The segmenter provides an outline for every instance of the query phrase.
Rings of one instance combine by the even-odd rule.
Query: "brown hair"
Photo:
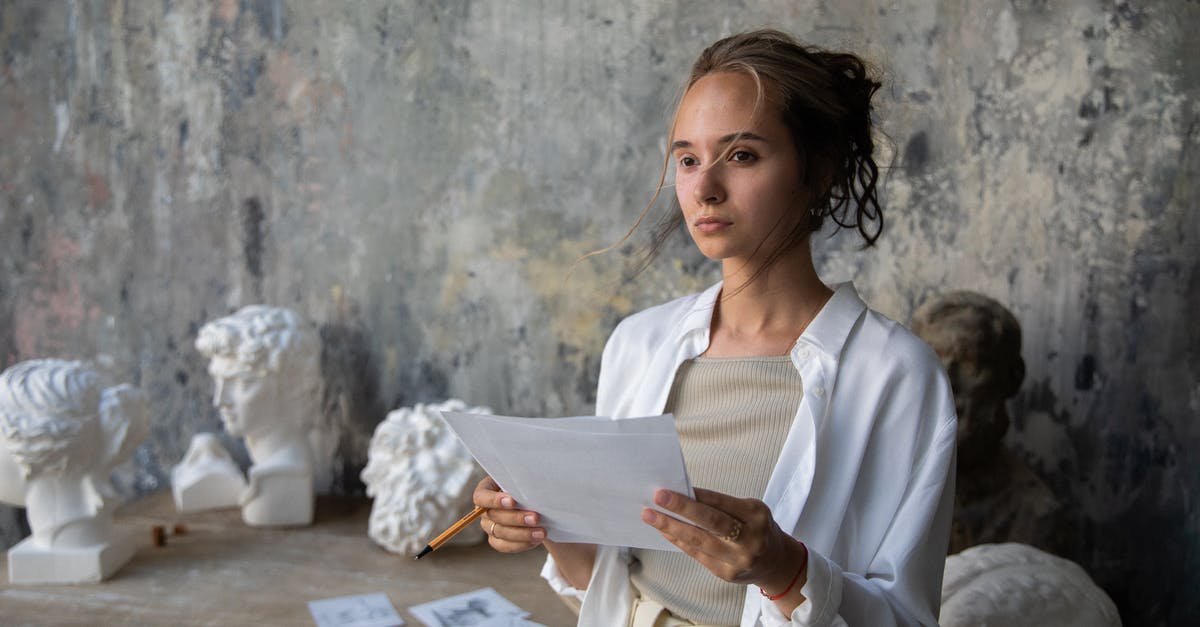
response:
[[[754,276],[822,227],[828,217],[841,228],[857,229],[867,247],[873,246],[883,231],[883,212],[877,197],[878,167],[875,163],[871,99],[881,84],[870,75],[867,66],[858,56],[806,46],[781,31],[767,29],[738,34],[717,41],[702,52],[693,65],[684,93],[702,77],[719,72],[738,72],[751,76],[758,87],[758,106],[765,102],[779,107],[780,116],[791,133],[803,170],[800,174],[809,193],[808,219],[800,221],[777,249],[770,252]],[[645,269],[684,218],[673,202],[674,210],[657,225],[648,252],[636,268],[635,275]],[[628,233],[617,244],[587,256],[611,250],[628,239],[645,218],[664,186],[670,155],[666,155],[655,193]]]

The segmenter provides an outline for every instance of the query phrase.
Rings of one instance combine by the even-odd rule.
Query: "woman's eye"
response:
[[[693,157],[689,156],[685,156],[679,159],[679,165],[686,167],[696,166],[699,162]]]
[[[739,162],[748,162],[756,159],[754,154],[744,150],[738,150],[731,153],[730,158],[732,161]]]

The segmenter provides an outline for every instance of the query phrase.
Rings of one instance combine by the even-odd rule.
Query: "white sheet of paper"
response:
[[[561,542],[581,542],[673,551],[680,550],[640,519],[644,506],[664,511],[652,502],[656,489],[668,489],[693,497],[672,415],[617,420],[592,416],[564,418],[525,418],[442,412],[443,418],[489,475],[518,501],[519,506],[539,513],[549,539]]]
[[[410,607],[409,611],[423,623],[429,627],[480,627],[498,625],[522,625],[521,621],[530,614],[502,596],[492,588],[485,588]]]
[[[317,627],[394,627],[404,625],[405,621],[400,617],[386,595],[382,593],[341,597],[310,601],[308,605]]]

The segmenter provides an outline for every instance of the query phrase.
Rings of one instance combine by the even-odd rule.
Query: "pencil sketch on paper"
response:
[[[309,608],[317,627],[395,627],[404,625],[405,621],[398,615],[386,594],[380,593],[369,594],[308,601]]]
[[[486,601],[479,599],[471,599],[461,606],[446,608],[434,611],[442,627],[460,627],[474,625],[484,619],[492,619],[493,615]]]
[[[529,614],[503,597],[492,588],[486,588],[442,599],[409,608],[411,613],[429,627],[481,627],[493,625],[528,624],[521,620]]]

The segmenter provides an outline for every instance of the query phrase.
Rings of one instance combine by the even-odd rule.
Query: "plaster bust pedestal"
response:
[[[65,546],[49,547],[40,546],[32,537],[24,539],[8,551],[8,573],[10,584],[96,583],[109,578],[131,559],[136,549],[135,542],[130,534],[109,528],[105,533],[104,539],[95,543],[76,547]]]
[[[172,491],[177,510],[184,513],[240,506],[240,499],[247,487],[242,473],[216,436],[208,432],[194,435],[184,460],[172,470]]]
[[[313,479],[311,468],[305,467],[265,469],[255,465],[250,470],[251,485],[257,485],[258,489],[244,493],[241,501],[243,520],[251,526],[294,526],[311,524],[313,516]]]
[[[109,577],[133,556],[135,545],[130,536],[113,528],[111,524],[111,511],[96,501],[100,494],[80,482],[52,477],[38,477],[29,482],[24,494],[16,498],[4,497],[4,501],[26,506],[33,534],[10,549],[8,553],[8,580],[14,584],[98,582]],[[0,467],[15,468],[16,462],[10,456],[0,460]],[[0,458],[8,454],[0,451]],[[0,475],[10,474],[0,470]]]
[[[128,384],[104,389],[96,372],[85,363],[56,360],[35,360],[19,363],[0,374],[0,501],[26,507],[32,535],[12,548],[8,555],[9,581],[14,584],[99,582],[115,573],[133,554],[135,545],[130,536],[112,527],[111,517],[117,498],[108,481],[109,471],[128,458],[146,433],[149,426],[143,396]]]
[[[210,359],[209,370],[215,385],[213,403],[217,408],[228,433],[243,438],[253,463],[248,472],[248,486],[238,499],[245,523],[255,526],[283,526],[306,525],[312,523],[314,490],[314,465],[308,437],[318,405],[321,382],[319,368],[319,343],[315,330],[295,313],[287,309],[256,305],[243,308],[232,315],[209,322],[201,328],[196,341],[197,349]]]
[[[277,433],[273,437],[263,438],[247,437],[247,445],[257,462],[249,469],[249,486],[240,499],[243,519],[247,524],[255,526],[293,526],[310,524],[313,516],[314,475],[310,449],[306,435],[298,433]]]

